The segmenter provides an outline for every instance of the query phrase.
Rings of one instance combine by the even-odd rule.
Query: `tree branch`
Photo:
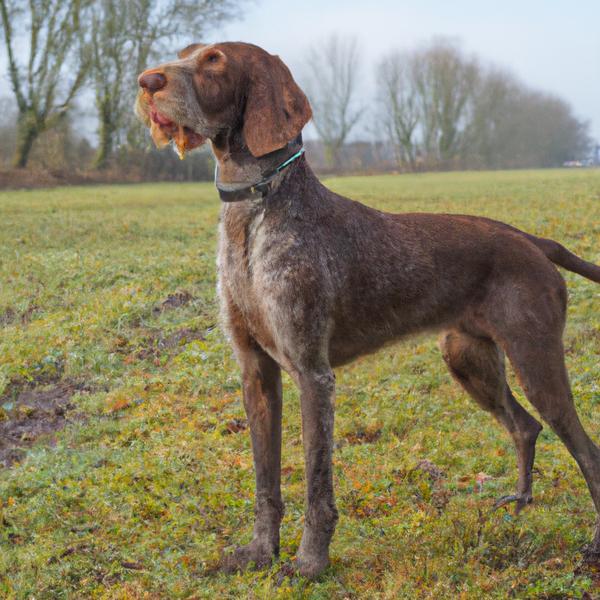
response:
[[[22,91],[21,80],[16,62],[14,56],[12,45],[12,30],[6,0],[0,0],[0,13],[2,17],[4,35],[8,58],[9,73],[12,87],[17,100],[20,113],[24,113],[28,107]]]

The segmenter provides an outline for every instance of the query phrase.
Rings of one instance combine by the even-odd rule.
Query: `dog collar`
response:
[[[288,158],[273,170],[266,173],[260,181],[250,184],[227,184],[219,183],[219,173],[218,162],[215,168],[215,184],[220,196],[221,201],[228,203],[249,200],[262,199],[268,195],[272,188],[273,180],[285,169],[304,154],[305,148],[301,148],[297,152]]]

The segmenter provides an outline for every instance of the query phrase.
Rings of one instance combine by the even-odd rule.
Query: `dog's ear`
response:
[[[197,50],[206,46],[206,44],[200,43],[192,43],[187,46],[181,50],[177,53],[178,58],[181,59],[185,58]]]
[[[303,128],[313,115],[307,97],[294,80],[288,68],[277,56],[265,54],[265,56],[254,57],[248,73],[249,78],[246,102],[243,118],[243,134],[245,142],[253,156],[258,157],[272,152],[283,147],[298,136]]]

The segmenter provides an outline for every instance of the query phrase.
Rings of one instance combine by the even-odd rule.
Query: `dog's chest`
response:
[[[249,293],[253,288],[257,268],[262,269],[263,248],[266,240],[268,225],[265,221],[265,212],[259,207],[241,207],[235,211],[226,209],[223,211],[220,230],[219,251],[219,268],[222,281],[227,284],[231,291]]]
[[[276,223],[265,212],[260,206],[225,207],[221,219],[218,257],[219,287],[222,305],[226,312],[234,308],[244,322],[245,327],[257,338],[271,338],[266,297],[267,291],[272,289],[275,283],[275,264],[280,256]],[[270,340],[264,339],[265,344]]]

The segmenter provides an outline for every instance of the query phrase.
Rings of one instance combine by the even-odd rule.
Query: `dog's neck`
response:
[[[244,143],[240,130],[222,134],[211,140],[212,149],[218,166],[215,182],[221,193],[225,189],[235,189],[253,185],[269,177],[269,194],[277,188],[285,173],[277,174],[276,170],[289,159],[296,156],[302,148],[302,139],[301,134],[282,148],[261,157],[254,157]],[[243,192],[235,200],[242,200],[246,198]]]

